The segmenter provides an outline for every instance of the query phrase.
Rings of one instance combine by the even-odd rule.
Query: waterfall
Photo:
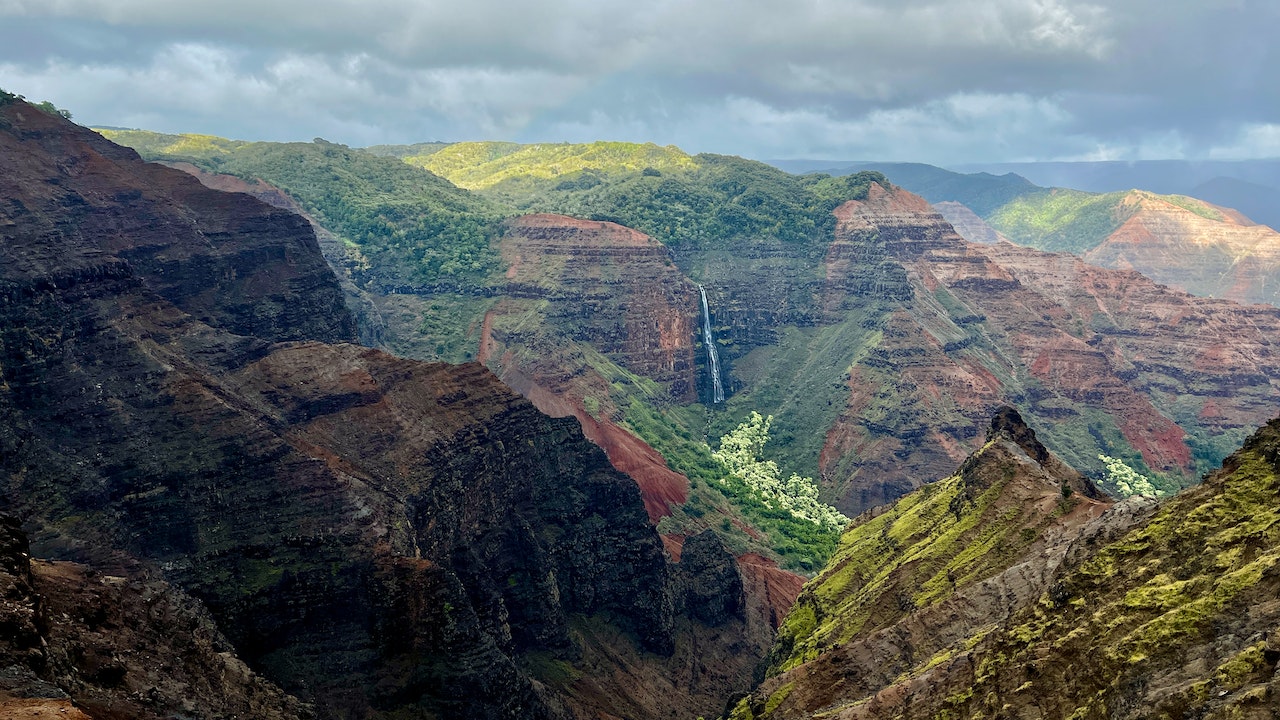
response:
[[[714,338],[708,304],[707,295],[704,287],[700,284],[698,288],[700,293],[703,319],[703,334],[704,344],[707,349],[710,370],[713,388],[713,404],[723,403],[725,399],[719,364],[718,350]]]

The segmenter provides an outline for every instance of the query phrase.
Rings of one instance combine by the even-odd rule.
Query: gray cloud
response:
[[[1107,3],[1078,0],[700,0],[656,0],[648,4],[601,0],[425,2],[421,0],[227,0],[217,3],[158,0],[0,0],[0,87],[66,106],[83,122],[266,139],[308,139],[316,135],[351,144],[447,139],[580,140],[610,138],[672,142],[688,149],[755,156],[901,159],[944,163],[995,160],[1275,154],[1280,127],[1276,52],[1267,35],[1280,19],[1280,10],[1261,0],[1129,0]]]

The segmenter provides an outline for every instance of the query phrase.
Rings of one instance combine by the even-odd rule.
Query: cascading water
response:
[[[718,349],[714,339],[706,291],[700,284],[698,288],[700,293],[703,319],[703,328],[704,344],[707,349],[708,357],[713,389],[713,404],[723,403],[725,399],[719,364]]]

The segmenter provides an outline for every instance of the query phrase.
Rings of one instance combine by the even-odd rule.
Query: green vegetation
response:
[[[318,139],[311,143],[247,143],[200,135],[165,135],[135,131],[102,130],[104,137],[136,148],[146,159],[190,162],[210,171],[232,174],[247,179],[261,179],[289,193],[322,225],[358,248],[368,260],[377,283],[386,286],[442,284],[458,290],[485,286],[501,265],[490,241],[504,213],[493,205],[428,172],[388,157],[380,157]]]
[[[814,177],[796,178],[764,164],[727,156],[697,155],[696,171],[659,175],[637,172],[606,183],[597,175],[586,173],[525,199],[521,209],[555,212],[616,222],[640,230],[673,247],[730,248],[741,238],[766,238],[786,244],[818,244],[830,238],[835,221],[830,212],[842,201],[864,196],[871,182],[886,180],[877,174],[863,174],[837,179]],[[842,186],[848,190],[842,198],[837,190]]]
[[[64,109],[59,108],[51,102],[46,100],[38,103],[32,102],[32,106],[47,113],[61,117],[68,120],[72,119],[72,113]],[[20,100],[27,100],[24,96],[18,94],[10,93],[0,88],[0,107]]]
[[[1079,674],[1063,667],[1039,675],[1017,691],[1032,695],[1052,691],[1077,704],[1080,713],[1110,715],[1120,691],[1137,677],[1146,677],[1181,665],[1201,647],[1231,636],[1243,641],[1249,634],[1225,629],[1248,619],[1249,609],[1274,597],[1280,553],[1280,421],[1274,421],[1256,433],[1216,476],[1166,502],[1150,520],[1101,548],[1054,586],[1052,594],[1026,610],[1012,628],[986,645],[974,697],[985,697],[1006,677],[1017,677],[1024,664],[1049,652],[1062,658],[1089,657],[1094,672]],[[1204,679],[1170,696],[1151,715],[1158,718],[1166,708],[1180,713],[1201,706],[1212,695],[1215,700],[1271,677],[1275,662],[1264,659],[1259,643],[1243,644]],[[1255,697],[1245,692],[1232,701],[1251,703]],[[980,715],[986,708],[970,705],[969,710]]]
[[[1161,195],[1155,196],[1164,201],[1182,208],[1207,219],[1220,222],[1226,221],[1226,217],[1214,207],[1198,199],[1181,195]]]
[[[762,492],[728,469],[715,453],[697,428],[704,425],[704,411],[701,406],[666,407],[659,411],[653,404],[632,398],[625,412],[625,424],[664,456],[671,468],[686,475],[691,483],[690,500],[659,525],[659,531],[690,534],[708,528],[715,530],[736,552],[759,551],[761,544],[778,557],[784,567],[801,572],[812,572],[822,567],[835,547],[839,536],[839,521],[818,522],[781,505],[781,501]],[[734,521],[736,517],[760,533],[751,535]],[[799,503],[820,505],[815,494]],[[707,522],[713,517],[728,519],[728,524]],[[764,460],[777,473],[777,466]],[[809,492],[796,488],[796,495]]]
[[[996,480],[987,485],[959,474],[926,486],[898,500],[883,513],[860,521],[846,530],[835,553],[820,576],[809,583],[779,631],[771,659],[771,673],[782,672],[814,658],[824,650],[871,631],[888,626],[910,611],[938,603],[959,588],[1003,570],[1039,537],[1040,530],[1050,519],[1005,492],[1020,475],[1019,464],[997,445],[989,443],[965,463],[971,473],[983,465]]]
[[[773,416],[764,417],[754,410],[748,420],[721,438],[719,449],[712,453],[713,457],[722,463],[732,477],[746,484],[751,491],[760,497],[766,507],[784,509],[796,517],[816,524],[834,533],[842,530],[850,520],[834,508],[819,501],[817,487],[812,479],[793,474],[784,482],[776,462],[762,459]]]
[[[513,143],[473,142],[430,148],[428,154],[404,156],[406,162],[426,168],[462,187],[473,188],[493,200],[526,212],[555,212],[584,218],[613,221],[645,232],[669,245],[693,244],[716,246],[740,237],[765,236],[792,243],[828,238],[834,223],[829,211],[845,200],[864,197],[871,182],[889,183],[880,173],[864,173],[836,178],[823,175],[795,177],[765,164],[736,157],[703,154],[691,157],[673,146],[610,142],[521,145]]]
[[[166,134],[140,130],[99,129],[99,133],[113,142],[131,147],[146,159],[157,160],[186,160],[198,165],[208,167],[218,163],[212,159],[228,156],[237,150],[253,144],[245,141],[230,140],[215,136],[199,134]]]
[[[474,360],[474,351],[478,346],[484,315],[494,302],[492,298],[478,299],[470,295],[442,292],[424,298],[426,305],[421,316],[422,320],[417,330],[419,337],[434,339],[435,344],[432,355],[442,361],[458,363]]]
[[[1108,487],[1114,487],[1122,497],[1140,496],[1157,497],[1165,495],[1164,491],[1154,486],[1149,478],[1140,474],[1121,459],[1111,457],[1100,453],[1097,458],[1104,463],[1107,469],[1107,475],[1104,481]]]
[[[538,181],[567,176],[587,170],[613,175],[648,171],[657,173],[693,169],[696,165],[692,158],[674,146],[660,147],[652,143],[598,142],[584,144],[542,144],[524,145],[496,142],[462,142],[438,148],[424,148],[430,152],[402,156],[406,162],[422,167],[449,179],[461,187],[478,190],[506,183],[530,186]]]
[[[986,218],[989,224],[1016,242],[1048,251],[1082,253],[1098,245],[1123,224],[1137,208],[1121,203],[1128,193],[1122,192],[1099,194],[1056,188],[1021,196],[996,210]]]
[[[444,142],[425,142],[405,145],[377,145],[361,148],[365,152],[375,155],[402,159],[413,156],[425,156],[444,148],[451,144]]]
[[[785,472],[807,474],[816,471],[828,430],[846,408],[850,391],[850,371],[881,341],[879,318],[887,310],[872,302],[868,307],[851,310],[837,323],[816,327],[802,328],[790,327],[781,332],[776,344],[758,348],[736,361],[732,374],[746,385],[743,390],[730,397],[723,411],[714,417],[711,432],[723,435],[755,409],[774,417],[770,454]]]

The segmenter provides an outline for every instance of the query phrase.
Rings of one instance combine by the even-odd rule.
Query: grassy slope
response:
[[[1077,716],[1104,715],[1124,705],[1124,697],[1141,679],[1179,668],[1193,649],[1222,639],[1215,649],[1218,664],[1206,667],[1198,681],[1185,684],[1152,713],[1188,712],[1210,701],[1242,708],[1265,702],[1265,696],[1250,693],[1249,685],[1268,679],[1276,662],[1265,660],[1262,645],[1233,627],[1246,622],[1257,603],[1274,599],[1280,552],[1280,421],[1273,421],[1253,435],[1239,452],[1226,459],[1223,471],[1167,502],[1149,522],[1102,548],[1062,579],[1055,593],[1027,611],[1018,623],[988,646],[980,658],[976,684],[959,715],[982,716],[991,710],[984,704],[989,691],[1004,683],[1011,669],[1050,652],[1058,659],[1027,687],[1015,689],[1029,697],[1054,688]],[[1092,670],[1074,674],[1068,666],[1071,658],[1089,658]]]
[[[1037,601],[1000,626],[985,626],[958,650],[920,665],[878,696],[889,699],[874,712],[904,718],[977,718],[1034,715],[1059,718],[1146,717],[1268,718],[1274,707],[1277,660],[1273,631],[1280,616],[1274,597],[1280,589],[1280,419],[1260,429],[1203,484],[1165,502],[1151,517],[1125,533],[1098,544],[1086,543]],[[962,517],[948,511],[959,491],[956,477],[904,497],[888,513],[850,527],[825,571],[809,585],[783,625],[774,656],[774,669],[786,669],[815,657],[818,651],[885,626],[885,618],[872,615],[876,600],[896,574],[907,576],[912,602],[899,616],[942,598],[952,580],[942,581],[943,568],[973,574],[994,549],[997,557],[1017,557],[1017,538],[1000,537],[1002,522],[990,523],[988,500],[995,487],[982,494]],[[795,681],[776,688],[764,709],[766,717],[794,691]],[[864,698],[836,707],[833,712],[877,702]],[[752,716],[745,700],[733,716]]]
[[[1039,536],[1040,528],[1047,520],[1015,502],[1016,491],[1008,487],[1023,476],[1000,442],[989,442],[965,463],[965,469],[986,464],[996,469],[994,482],[983,483],[964,470],[905,496],[876,517],[862,516],[844,532],[836,551],[821,574],[807,586],[780,629],[771,660],[771,673],[781,672],[813,659],[821,652],[858,636],[890,625],[914,610],[940,602],[959,588],[1004,570]]]

